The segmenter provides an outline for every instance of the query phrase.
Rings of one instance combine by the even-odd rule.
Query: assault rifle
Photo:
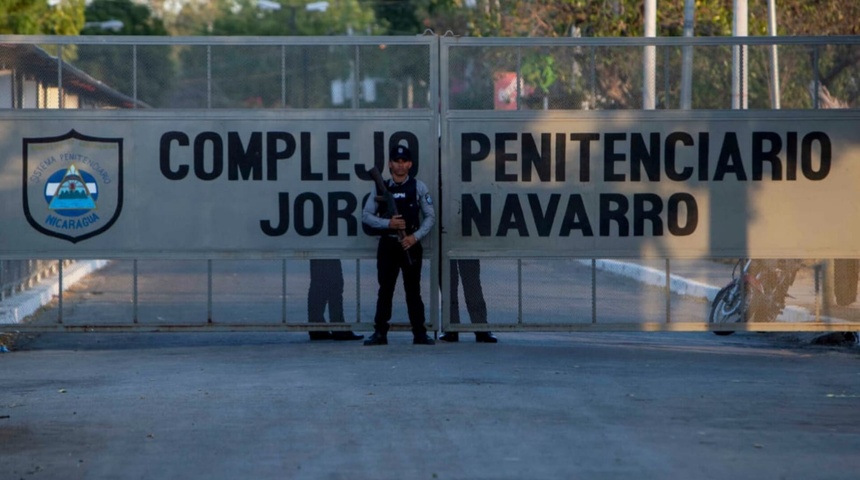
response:
[[[386,184],[379,170],[374,165],[368,172],[376,185],[377,193],[381,193],[376,198],[376,202],[385,202],[389,213],[393,217],[399,215],[394,197],[388,189]],[[407,235],[404,229],[397,230],[398,240],[402,241]],[[409,250],[404,250],[408,264],[412,265],[413,261]]]

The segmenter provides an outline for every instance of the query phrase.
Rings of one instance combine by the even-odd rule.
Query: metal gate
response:
[[[858,51],[858,38],[481,39],[438,37],[187,38],[111,37],[28,37],[2,36],[0,118],[7,134],[0,173],[4,206],[0,259],[109,259],[101,273],[117,291],[116,315],[76,316],[58,288],[59,317],[14,325],[21,331],[310,330],[306,309],[309,260],[341,259],[347,322],[331,328],[369,330],[375,301],[374,238],[363,233],[355,213],[370,190],[365,169],[384,165],[386,147],[404,141],[420,151],[419,178],[438,189],[438,236],[426,241],[423,286],[430,328],[449,331],[548,330],[725,331],[728,327],[707,322],[712,299],[731,279],[737,257],[802,259],[781,316],[774,322],[733,323],[731,330],[778,331],[856,330],[857,248],[850,244],[857,201],[851,186],[857,171],[850,160],[857,155],[856,64],[824,85],[822,70]],[[74,162],[99,188],[97,217],[47,215],[48,185],[57,185]],[[743,48],[749,69],[740,79],[748,110],[733,110],[732,53]],[[782,86],[767,77],[775,46],[782,56]],[[127,58],[97,80],[85,72],[104,72],[99,61]],[[394,328],[409,328],[401,305],[394,316]],[[675,74],[685,65],[693,65],[692,84]],[[471,272],[480,267],[481,307]],[[678,110],[683,97],[690,96],[693,110]],[[642,110],[646,98],[656,98],[656,110]],[[648,47],[655,47],[657,62],[645,62]],[[175,310],[167,319],[153,305]]]

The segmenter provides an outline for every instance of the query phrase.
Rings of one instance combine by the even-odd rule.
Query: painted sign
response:
[[[639,257],[644,256],[693,257],[746,256],[791,258],[858,256],[860,247],[844,239],[858,237],[860,166],[860,114],[844,112],[627,112],[528,115],[475,119],[463,114],[450,121],[446,142],[451,162],[443,163],[445,218],[445,250],[460,253],[512,252],[524,256]]]
[[[387,152],[395,145],[407,145],[415,155],[412,173],[429,185],[438,186],[438,141],[436,124],[427,111],[380,115],[364,113],[360,119],[333,112],[295,113],[295,119],[278,112],[253,112],[245,110],[216,112],[14,112],[0,119],[3,132],[0,166],[0,256],[105,258],[173,254],[188,257],[250,256],[373,255],[378,238],[365,231],[361,218],[362,205],[374,189],[368,170],[374,165],[387,175]],[[434,234],[423,243],[432,252]]]

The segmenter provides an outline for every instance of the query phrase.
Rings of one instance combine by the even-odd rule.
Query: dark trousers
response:
[[[327,305],[329,310],[329,318],[331,322],[344,323],[343,301],[344,282],[341,261],[336,259],[311,259],[310,264],[310,285],[308,295],[308,322],[325,322],[324,313]]]
[[[396,282],[401,271],[403,275],[403,282],[409,319],[414,335],[426,335],[424,304],[421,297],[420,284],[423,248],[419,242],[409,249],[412,262],[410,266],[405,252],[396,238],[384,236],[380,238],[377,254],[377,275],[379,286],[375,317],[375,331],[385,334],[389,329],[389,321],[391,317],[393,296],[396,286]]]
[[[476,259],[465,259],[461,260],[450,260],[450,296],[451,302],[450,323],[455,324],[460,323],[458,292],[458,279],[462,280],[465,303],[472,323],[487,323],[487,308],[482,289],[480,274],[480,261]]]

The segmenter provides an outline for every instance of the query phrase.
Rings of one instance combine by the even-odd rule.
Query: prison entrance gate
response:
[[[413,174],[430,186],[438,220],[433,234],[425,238],[422,281],[429,328],[450,331],[725,331],[728,325],[708,323],[711,300],[732,278],[737,259],[797,260],[800,267],[781,316],[774,322],[732,323],[730,330],[775,331],[857,331],[856,287],[860,168],[860,116],[855,109],[823,109],[819,64],[783,62],[794,74],[781,87],[781,110],[771,109],[765,92],[774,85],[750,83],[749,109],[732,109],[732,72],[724,68],[733,51],[749,48],[750,69],[765,69],[771,47],[807,54],[823,65],[860,48],[857,38],[728,39],[479,39],[444,37],[162,38],[30,37],[0,36],[6,78],[0,82],[0,205],[0,261],[56,260],[61,274],[95,258],[105,263],[98,274],[100,294],[102,314],[81,314],[58,288],[58,316],[27,322],[5,313],[6,328],[21,331],[119,331],[310,330],[306,302],[311,260],[341,259],[346,322],[332,329],[371,330],[376,297],[376,238],[362,227],[361,209],[373,191],[369,168],[385,170],[388,150],[406,144],[416,156]],[[128,59],[98,81],[85,73],[114,58]],[[400,287],[395,295],[394,329],[408,328]],[[694,83],[684,84],[672,73],[694,57]],[[851,82],[831,83],[827,98],[848,97]],[[483,303],[472,293],[478,288],[468,271],[478,266]],[[692,110],[678,110],[681,96],[692,94]],[[151,64],[168,65],[177,58],[183,68],[148,69]],[[642,62],[648,49],[656,50],[658,63]],[[657,97],[656,109],[643,109],[643,99]],[[77,61],[61,61],[65,50],[75,50]]]

